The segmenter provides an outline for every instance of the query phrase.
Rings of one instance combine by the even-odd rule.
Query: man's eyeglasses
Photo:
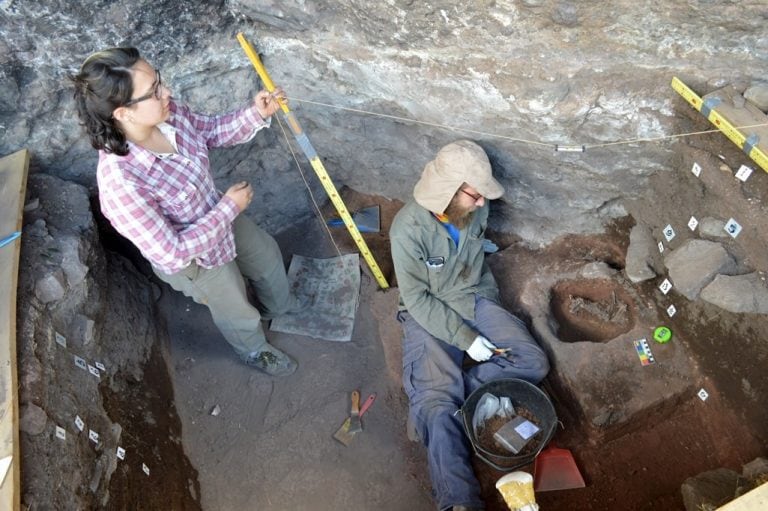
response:
[[[149,93],[134,99],[129,100],[124,106],[130,106],[137,103],[153,98],[160,100],[162,96],[162,91],[163,85],[160,72],[156,69],[156,80],[152,91]]]
[[[462,188],[462,189],[458,190],[469,196],[476,202],[477,202],[484,197],[480,194],[473,194],[467,191]]]

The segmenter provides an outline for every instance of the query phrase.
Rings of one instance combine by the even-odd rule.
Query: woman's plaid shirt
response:
[[[271,123],[262,119],[253,105],[222,116],[207,116],[191,112],[187,106],[170,101],[171,116],[163,130],[177,150],[175,154],[159,155],[129,142],[129,152],[125,157],[99,151],[97,178],[101,211],[117,231],[136,245],[153,266],[164,273],[176,273],[195,261],[203,268],[212,268],[231,262],[236,256],[232,222],[239,212],[235,203],[215,188],[208,156],[208,148],[234,145],[251,140],[258,131]]]

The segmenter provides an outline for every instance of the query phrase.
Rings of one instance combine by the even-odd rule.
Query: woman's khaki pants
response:
[[[250,354],[262,350],[267,341],[261,325],[261,318],[270,319],[288,311],[293,304],[280,250],[275,240],[242,213],[233,222],[237,256],[234,261],[212,269],[205,269],[193,262],[185,269],[173,274],[167,274],[154,269],[157,276],[176,290],[209,308],[214,322],[241,359],[245,359]],[[262,309],[262,313],[248,301],[245,282],[245,277],[252,283]]]

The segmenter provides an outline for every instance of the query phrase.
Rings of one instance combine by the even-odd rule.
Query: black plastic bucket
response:
[[[489,382],[482,385],[471,393],[460,410],[463,420],[464,429],[477,456],[489,465],[499,471],[510,471],[532,463],[540,452],[552,438],[557,422],[557,417],[553,406],[548,396],[536,386],[526,381],[519,379],[503,379]],[[530,411],[535,417],[541,432],[532,440],[537,443],[533,451],[524,455],[513,455],[503,456],[490,452],[482,447],[475,435],[472,425],[473,416],[478,402],[485,393],[490,393],[497,397],[509,397],[514,407],[521,407]]]

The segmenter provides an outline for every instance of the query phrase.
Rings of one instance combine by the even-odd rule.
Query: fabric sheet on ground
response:
[[[348,254],[339,257],[324,259],[310,258],[298,255],[293,255],[288,272],[289,282],[301,305],[299,311],[276,318],[271,322],[270,330],[334,341],[347,341],[351,340],[359,297],[360,281],[359,254]]]

